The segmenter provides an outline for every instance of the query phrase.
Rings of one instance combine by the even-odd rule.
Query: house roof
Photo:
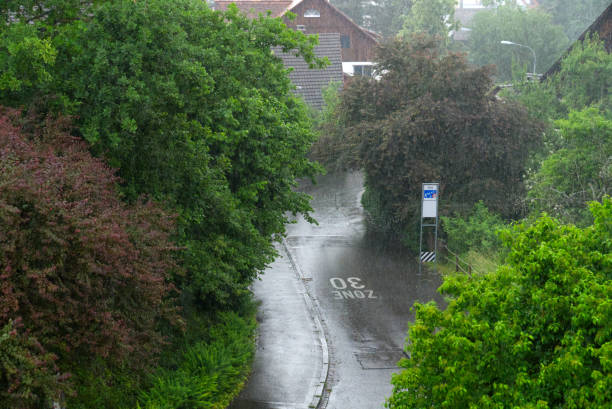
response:
[[[612,52],[612,2],[593,23],[593,24],[586,29],[582,34],[548,70],[542,77],[543,80],[559,71],[561,67],[561,62],[573,49],[577,43],[582,43],[588,35],[595,33],[599,34],[600,39],[604,41],[604,46],[608,52]]]
[[[249,18],[257,17],[260,13],[264,15],[270,10],[272,17],[280,17],[287,11],[292,4],[292,0],[215,0],[215,8],[218,10],[226,10],[231,3],[235,3],[240,10],[245,12]]]
[[[326,57],[330,60],[330,65],[323,69],[310,69],[302,57],[298,57],[289,53],[283,53],[279,47],[273,48],[273,52],[282,59],[285,66],[293,69],[289,74],[289,78],[296,87],[294,93],[303,97],[306,103],[315,108],[320,109],[324,106],[324,102],[321,90],[332,82],[343,82],[340,40],[340,34],[336,33],[326,33],[324,34],[319,34],[319,45],[315,46],[315,55],[318,57]]]

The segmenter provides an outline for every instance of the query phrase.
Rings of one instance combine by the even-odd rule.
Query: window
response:
[[[297,25],[297,27],[296,27],[298,31],[300,31],[305,32],[306,30],[306,26],[304,25]]]
[[[354,65],[353,68],[353,75],[358,76],[364,76],[368,77],[372,76],[372,66],[370,65]]]
[[[320,17],[320,13],[318,10],[314,9],[309,9],[304,13],[304,17],[311,18],[316,18]]]
[[[341,35],[341,39],[340,37],[341,43],[341,48],[350,48],[350,36],[346,35]]]

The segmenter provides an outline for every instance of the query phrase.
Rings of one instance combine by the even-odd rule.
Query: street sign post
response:
[[[421,207],[420,230],[419,257],[419,274],[422,269],[422,263],[427,262],[433,262],[435,266],[437,259],[437,247],[438,225],[438,211],[439,189],[439,183],[423,183],[422,188],[421,199],[422,203]],[[434,246],[433,251],[423,251],[423,231],[424,227],[433,227],[435,232],[434,235]]]

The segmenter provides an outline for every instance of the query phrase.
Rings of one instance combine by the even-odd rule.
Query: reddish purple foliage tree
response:
[[[173,260],[175,249],[168,238],[174,230],[174,219],[152,202],[127,205],[120,200],[113,171],[100,160],[92,157],[83,143],[69,135],[66,120],[46,120],[45,125],[26,132],[24,126],[15,126],[17,114],[0,109],[0,324],[16,318],[21,320],[24,331],[39,340],[45,349],[59,355],[58,365],[62,368],[62,358],[77,357],[101,357],[112,362],[122,362],[135,367],[149,364],[164,341],[157,327],[162,320],[175,321],[179,319],[170,297],[172,289],[166,279],[169,272],[177,267]]]

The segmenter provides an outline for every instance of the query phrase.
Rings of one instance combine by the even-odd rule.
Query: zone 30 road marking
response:
[[[376,299],[379,297],[375,295],[373,290],[365,289],[365,285],[361,283],[361,279],[357,277],[348,277],[346,280],[340,277],[333,277],[329,279],[331,286],[336,290],[332,290],[332,294],[334,295],[334,299],[338,300],[349,299]]]

